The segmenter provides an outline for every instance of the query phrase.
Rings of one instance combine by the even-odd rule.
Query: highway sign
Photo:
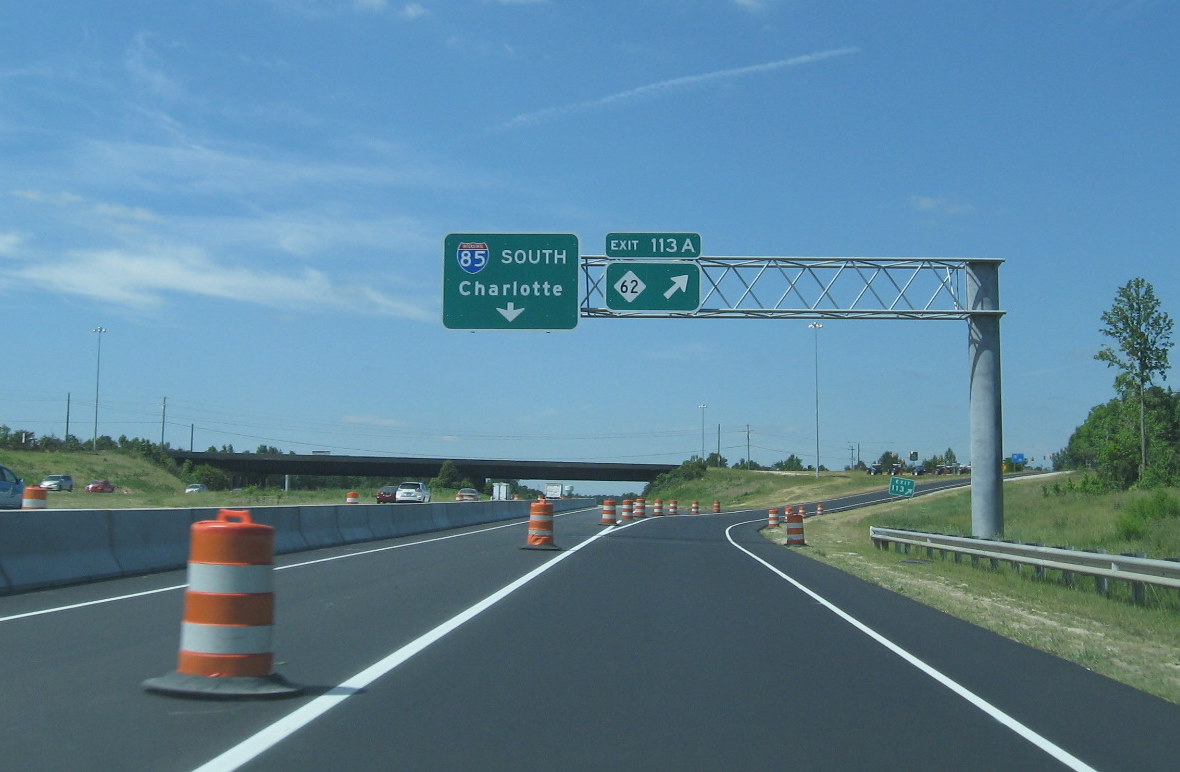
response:
[[[916,480],[896,476],[892,477],[891,476],[889,494],[909,498],[913,497],[915,493]]]
[[[580,262],[578,237],[573,234],[454,233],[445,236],[443,254],[443,323],[448,329],[553,330],[574,329],[579,319],[578,281]]]
[[[694,259],[701,256],[701,236],[696,233],[609,233],[606,237],[605,253],[607,257],[624,258],[690,258]]]
[[[700,304],[700,266],[690,261],[672,261],[649,263],[627,261],[607,265],[606,276],[605,300],[608,309],[620,311],[696,311]]]

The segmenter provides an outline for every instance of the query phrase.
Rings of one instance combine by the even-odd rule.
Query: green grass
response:
[[[1148,585],[1146,606],[1133,605],[1128,582],[1112,581],[1110,596],[1097,595],[1093,577],[1076,576],[1073,586],[1066,585],[1060,572],[1049,571],[1043,580],[1035,580],[1031,566],[1019,570],[1002,561],[996,570],[984,559],[975,567],[967,557],[960,563],[928,555],[920,549],[908,554],[875,550],[868,538],[869,525],[966,534],[970,531],[970,492],[958,491],[809,519],[805,527],[808,546],[801,552],[1018,641],[1071,660],[1110,677],[1180,704],[1180,592]],[[1005,484],[1005,539],[1122,552],[1145,552],[1159,559],[1180,554],[1180,520],[1158,521],[1159,529],[1137,540],[1120,535],[1116,524],[1121,514],[1147,493],[1044,496],[1041,482],[1034,479]],[[780,542],[786,537],[766,530],[769,537]]]

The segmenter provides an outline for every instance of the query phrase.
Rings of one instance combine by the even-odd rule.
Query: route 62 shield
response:
[[[490,252],[487,244],[482,242],[463,242],[458,245],[456,252],[456,258],[460,267],[469,274],[476,274],[488,265],[490,258]]]

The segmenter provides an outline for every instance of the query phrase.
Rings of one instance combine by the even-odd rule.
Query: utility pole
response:
[[[160,447],[162,451],[164,444],[165,421],[166,415],[167,397],[165,396],[161,405],[162,409],[160,442]]]
[[[63,442],[68,442],[69,434],[70,410],[71,394],[67,392],[67,408],[65,426],[65,431],[63,439]]]
[[[750,429],[750,425],[748,423],[746,428],[747,440],[747,452],[746,457],[747,467],[746,465],[747,470],[752,469],[751,458]]]

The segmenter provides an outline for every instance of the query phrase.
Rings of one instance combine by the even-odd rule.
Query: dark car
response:
[[[24,487],[24,481],[14,471],[4,466],[0,466],[0,508],[20,509],[23,505]]]
[[[110,493],[115,492],[115,486],[108,480],[95,480],[86,485],[85,489],[87,492]]]
[[[379,489],[376,494],[376,503],[396,503],[396,498],[397,486],[387,485]]]

